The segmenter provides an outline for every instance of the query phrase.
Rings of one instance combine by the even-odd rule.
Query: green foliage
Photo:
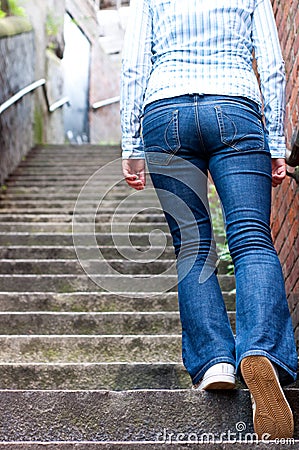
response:
[[[19,1],[17,0],[8,0],[9,8],[11,16],[12,15],[19,16],[23,17],[26,16],[25,9],[19,5]]]
[[[34,139],[35,143],[39,144],[43,143],[43,118],[41,110],[40,110],[36,108],[34,114]]]
[[[26,16],[25,9],[21,6],[19,4],[19,0],[6,0],[6,2],[0,1],[0,19],[6,17],[7,15],[14,16],[24,17]]]
[[[213,184],[209,183],[209,190],[208,194],[211,214],[212,223],[214,234],[217,240],[217,248],[219,255],[219,259],[223,261],[227,262],[227,274],[232,275],[234,272],[234,270],[230,254],[227,243],[224,222],[223,220],[221,204],[215,187]]]
[[[2,6],[2,1],[0,0],[0,19],[6,17],[7,13],[2,9],[3,4]]]
[[[46,31],[48,36],[51,37],[57,36],[63,23],[63,19],[62,19],[59,17],[55,17],[52,13],[48,13],[46,21]]]

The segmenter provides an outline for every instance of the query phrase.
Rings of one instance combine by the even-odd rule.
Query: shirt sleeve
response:
[[[149,5],[147,0],[131,0],[130,15],[126,31],[122,56],[121,87],[121,99],[120,104],[122,136],[122,155],[124,159],[133,158],[144,158],[143,144],[140,131],[143,102],[148,79],[151,71],[152,25],[151,15]]]
[[[272,158],[285,158],[286,148],[284,130],[285,108],[285,72],[284,61],[282,55],[274,16],[270,0],[257,0],[257,4],[253,16],[253,22],[252,37],[258,69],[260,77],[261,89],[264,105],[264,112],[269,145]]]

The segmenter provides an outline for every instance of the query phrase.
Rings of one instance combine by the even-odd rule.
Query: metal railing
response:
[[[0,106],[0,114],[10,107],[26,95],[41,86],[45,85],[46,81],[45,79],[41,79],[37,81],[20,90],[19,92],[15,94],[9,99],[1,105]]]
[[[295,168],[294,172],[291,172],[287,171],[287,175],[295,180],[298,185],[299,183],[299,129],[297,129],[294,134],[292,141],[291,151],[287,150],[286,162],[288,165]]]
[[[43,89],[47,106],[49,112],[52,113],[66,104],[70,104],[69,98],[65,97],[57,101],[51,105],[49,103],[46,87],[46,80],[43,78],[39,80],[32,83],[19,91],[2,104],[0,106],[0,114],[1,114],[10,107],[16,103],[20,100],[26,95],[32,92],[40,87],[43,87]]]
[[[92,105],[92,109],[96,110],[105,106],[107,106],[116,103],[120,102],[120,97],[118,96],[110,98],[108,98],[108,99],[93,103]]]

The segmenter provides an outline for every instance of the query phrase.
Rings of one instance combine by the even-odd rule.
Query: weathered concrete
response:
[[[178,389],[191,389],[191,381],[190,377],[180,362],[169,362],[165,363],[159,362],[154,363],[138,362],[134,363],[122,362],[103,363],[98,362],[94,363],[0,363],[0,389],[33,390],[51,390],[55,389],[64,390],[71,390],[75,389],[82,390],[114,390],[121,391],[125,390]],[[237,381],[237,389],[244,389],[245,386]],[[299,388],[299,379],[296,383],[292,384],[292,388]]]
[[[2,261],[0,269],[0,274],[59,274],[82,274],[82,268],[78,260],[61,260],[55,259],[53,260],[39,260],[35,261],[19,260],[6,260]],[[158,260],[150,262],[141,257],[139,261],[129,261],[125,259],[109,260],[109,266],[120,274],[124,273],[125,274],[163,274],[168,268],[174,264],[173,260]],[[106,261],[100,261],[96,263],[99,268],[107,264]],[[91,260],[90,262],[86,261],[91,270],[94,262]]]
[[[33,246],[29,247],[23,246],[2,246],[0,249],[0,258],[3,259],[37,259],[76,259],[76,252],[73,246],[63,246],[65,247],[57,246]],[[124,246],[116,248],[112,246],[101,246],[101,251],[106,259],[118,259],[121,253],[122,254],[135,256],[135,261],[137,258],[131,247]],[[155,249],[160,255],[160,259],[173,259],[173,250],[170,248],[156,247]],[[142,259],[142,252],[147,248],[143,246],[135,247],[141,254],[140,259]]]
[[[26,335],[30,334],[49,335],[111,335],[115,334],[130,335],[140,334],[141,330],[145,334],[149,334],[153,335],[160,334],[180,334],[181,328],[178,312],[121,312],[90,313],[86,312],[78,313],[60,312],[35,312],[22,313],[0,313],[0,329],[2,335]]]
[[[256,449],[258,444],[258,449],[267,450],[277,449],[279,443],[275,442],[258,442],[249,443],[231,441],[233,442],[214,442],[199,444],[197,445],[194,441],[195,436],[191,435],[190,439],[191,443],[175,442],[170,443],[142,442],[87,442],[77,443],[79,442],[67,443],[62,442],[54,443],[0,443],[0,449],[3,445],[3,450],[88,450],[137,450],[141,449],[148,450],[163,450],[174,449],[179,450],[201,448],[212,450],[245,450]],[[287,442],[281,441],[282,446],[293,449],[299,449],[299,440],[296,440]],[[178,435],[178,439],[180,440],[182,436]]]
[[[29,94],[5,111],[0,116],[0,185],[3,184],[8,175],[14,170],[33,145],[33,120],[34,106],[33,95]],[[34,70],[35,53],[33,32],[29,31],[24,33],[0,38],[0,104],[2,104],[24,87],[35,81]]]
[[[129,297],[107,292],[100,292],[50,293],[22,292],[0,293],[0,307],[1,311],[43,311],[82,312],[86,311],[93,312],[118,312],[122,311],[126,312],[141,311],[145,312],[150,311],[177,311],[178,305],[177,292],[158,293],[155,295],[150,295],[139,293],[137,297],[134,291]],[[224,299],[228,310],[232,312],[235,308],[235,293],[224,293]]]
[[[35,31],[35,37],[36,59],[34,66],[34,79],[46,78],[47,82],[46,86],[50,105],[63,97],[63,76],[60,59],[62,56],[64,43],[63,40],[63,31],[65,4],[65,0],[26,0],[24,6]],[[43,92],[40,88],[34,95],[35,107],[34,127],[35,133],[35,143],[64,143],[64,133],[63,110],[59,109],[50,115],[48,109]]]
[[[107,265],[108,272],[104,274],[98,275],[93,273],[93,281],[85,275],[0,275],[0,281],[3,291],[10,292],[48,292],[63,293],[68,292],[72,293],[77,292],[90,292],[103,291],[111,285],[111,292],[125,292],[134,295],[135,291],[132,292],[132,282],[140,277],[144,288],[143,292],[156,293],[165,291],[165,286],[172,286],[169,290],[176,291],[176,275],[147,275],[143,276],[139,275],[127,275],[121,274],[111,275],[109,265]],[[220,285],[224,291],[231,291],[234,287],[234,282],[229,276],[223,275],[219,275]],[[105,283],[103,277],[106,277],[108,283]],[[122,288],[119,287],[121,277]]]
[[[152,265],[144,261],[125,261],[118,251],[126,251],[127,247],[121,246],[117,248],[106,230],[118,203],[131,192],[123,183],[109,191],[103,215],[98,216],[96,224],[104,229],[97,236],[105,258],[111,267],[131,272],[126,277],[127,296],[102,290],[82,273],[75,256],[70,228],[73,212],[72,203],[89,173],[94,169],[93,164],[105,165],[118,152],[118,148],[110,149],[88,147],[83,149],[51,147],[43,149],[35,149],[8,183],[8,194],[0,198],[0,255],[1,259],[0,328],[7,334],[0,336],[0,388],[5,389],[0,392],[0,450],[4,440],[10,449],[55,450],[106,448],[132,449],[195,448],[187,439],[212,432],[215,439],[229,430],[234,434],[237,424],[252,433],[252,415],[249,394],[240,384],[234,392],[204,393],[190,390],[191,379],[182,366],[180,326],[175,281],[172,292],[163,293],[153,273],[174,260],[169,234],[165,254]],[[149,246],[147,221],[151,222],[153,212],[153,227],[159,225],[162,215],[155,207],[138,216],[132,236],[134,245],[142,251]],[[235,299],[233,277],[219,274],[220,280],[228,310],[233,311]],[[119,230],[129,222],[134,212],[134,202],[119,210]],[[251,444],[218,443],[202,444],[200,448],[229,449],[253,448]],[[296,427],[295,436],[298,437],[298,390],[290,389],[285,391],[294,410]],[[145,272],[149,275],[144,280],[141,292],[132,291],[132,280]],[[112,175],[105,173],[98,184],[99,189],[113,185]],[[90,219],[90,209],[87,202],[86,213],[80,217],[80,228]],[[118,232],[114,235],[124,244],[127,234]],[[145,201],[140,194],[135,206],[144,208]],[[153,297],[144,291],[150,286],[157,290]],[[259,444],[260,448],[278,448],[270,444]],[[166,441],[174,437],[175,443],[163,443],[164,433]],[[182,439],[182,433],[188,443],[175,442]],[[113,276],[115,284],[119,283],[119,276]],[[105,271],[99,263],[99,273]],[[85,245],[84,234],[81,243]]]
[[[114,335],[104,336],[100,335],[80,336],[62,336],[58,335],[46,336],[25,335],[19,336],[0,336],[0,362],[5,363],[26,363],[30,362],[51,363],[61,363],[70,362],[74,363],[105,362],[180,362],[181,358],[181,339],[180,335],[150,335],[141,334],[132,336],[126,335]]]
[[[11,441],[29,440],[56,441],[70,440],[85,441],[95,440],[102,441],[163,441],[164,431],[168,436],[170,432],[176,436],[181,433],[188,437],[192,432],[199,438],[205,433],[212,433],[215,438],[220,438],[221,434],[236,433],[240,423],[247,433],[253,433],[251,401],[248,391],[239,390],[228,392],[205,393],[190,390],[176,391],[158,390],[160,391],[132,391],[122,392],[100,391],[0,391],[0,440]],[[287,390],[286,394],[295,414],[295,438],[299,438],[298,397],[297,390]]]
[[[44,223],[42,222],[33,224],[23,223],[0,224],[0,232],[4,232],[2,231],[21,233],[25,231],[35,233],[45,232],[62,233],[72,233],[72,224],[54,223]],[[167,224],[165,222],[161,223],[147,223],[138,222],[136,225],[133,221],[129,227],[130,232],[138,232],[148,234],[152,230],[158,228],[165,232],[169,231]],[[95,225],[95,231],[100,233],[111,229],[111,222],[103,222]],[[128,224],[121,222],[120,223],[113,221],[113,228],[114,232],[120,232],[128,230]],[[82,223],[76,225],[76,230],[80,233],[80,228],[84,234],[86,228],[86,224]]]
[[[28,19],[21,17],[17,17],[9,16],[11,17],[6,17],[1,19],[0,24],[0,38],[12,36],[14,36],[18,34],[22,34],[27,32],[32,31],[32,26],[30,22]]]
[[[97,389],[110,390],[167,389],[191,389],[191,380],[181,363],[147,363],[143,362],[139,363],[115,363],[88,363],[80,364],[70,363],[50,364],[46,363],[0,364],[0,389],[9,389],[26,390],[30,389],[39,390],[50,390],[57,389],[70,390],[74,389],[91,390]]]

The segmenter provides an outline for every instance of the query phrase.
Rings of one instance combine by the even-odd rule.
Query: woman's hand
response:
[[[285,159],[283,158],[273,158],[272,161],[272,187],[276,187],[281,184],[284,179],[286,176],[286,166]]]
[[[144,189],[146,183],[145,168],[145,159],[122,159],[122,166],[123,174],[125,178],[128,185],[136,190],[140,190]]]

